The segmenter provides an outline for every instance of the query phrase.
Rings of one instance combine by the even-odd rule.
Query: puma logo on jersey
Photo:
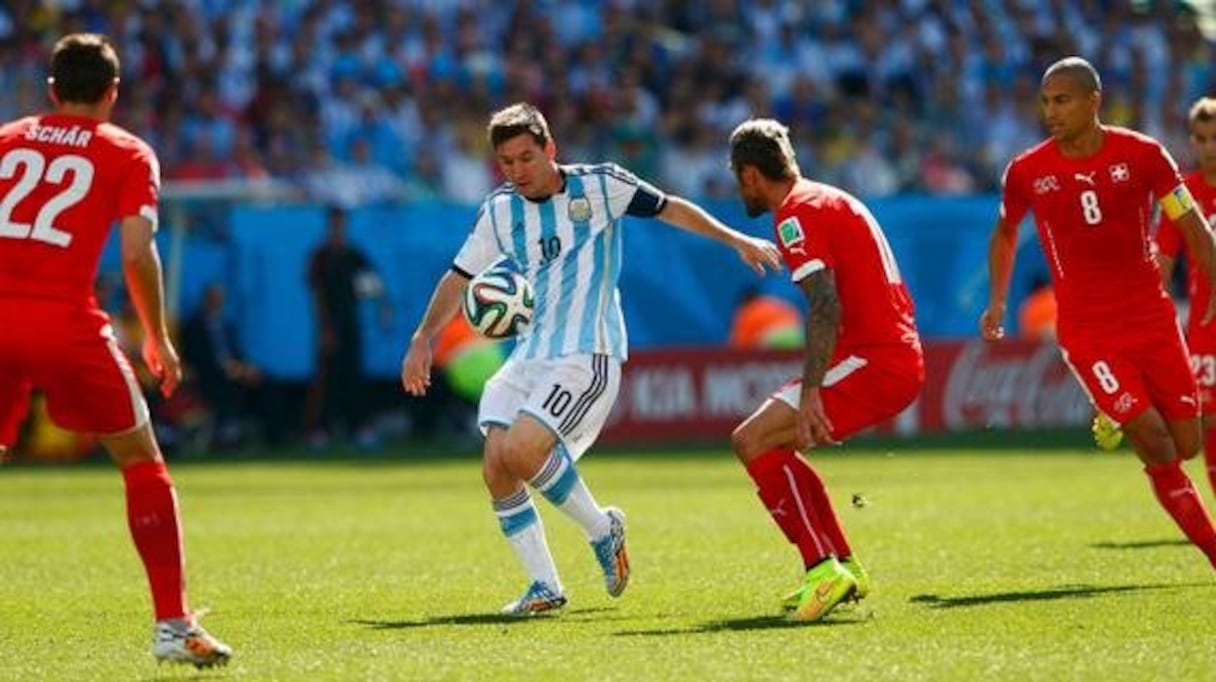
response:
[[[1087,174],[1079,173],[1074,173],[1074,179],[1081,181],[1093,186],[1095,185],[1094,172],[1091,172]]]

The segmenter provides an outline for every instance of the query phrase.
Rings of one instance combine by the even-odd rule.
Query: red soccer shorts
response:
[[[919,346],[888,346],[860,349],[847,355],[831,367],[825,375],[820,393],[825,412],[832,425],[832,438],[837,441],[842,441],[855,434],[901,412],[919,395],[925,379],[923,353]],[[772,396],[797,410],[800,403],[801,377],[788,382]]]
[[[0,445],[10,445],[16,442],[17,430],[26,413],[31,389],[38,388],[45,393],[49,415],[62,428],[80,432],[107,435],[127,432],[148,423],[148,409],[128,360],[118,346],[108,318],[103,312],[53,301],[0,299]]]
[[[1095,338],[1082,337],[1060,341],[1063,358],[1083,385],[1095,407],[1119,423],[1125,423],[1151,407],[1156,407],[1167,421],[1191,419],[1199,414],[1199,397],[1195,378],[1180,331],[1176,324],[1161,324],[1158,329]]]

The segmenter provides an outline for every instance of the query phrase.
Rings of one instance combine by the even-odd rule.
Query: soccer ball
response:
[[[500,264],[489,267],[471,279],[465,292],[463,310],[465,317],[474,329],[484,337],[495,339],[509,338],[522,332],[532,320],[534,303],[531,286],[523,276],[507,266]]]

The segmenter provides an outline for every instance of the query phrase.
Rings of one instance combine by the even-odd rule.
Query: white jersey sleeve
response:
[[[479,211],[474,227],[454,259],[454,268],[470,276],[475,275],[499,260],[504,255],[495,233],[491,213],[493,209],[490,201],[486,200]]]

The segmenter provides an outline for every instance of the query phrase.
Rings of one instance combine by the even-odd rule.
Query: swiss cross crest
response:
[[[777,226],[777,235],[780,243],[788,249],[792,249],[796,247],[800,248],[805,240],[805,235],[799,221],[796,217],[790,217],[780,222]]]
[[[1130,171],[1127,163],[1118,163],[1109,166],[1109,175],[1112,182],[1127,182],[1130,178]]]

